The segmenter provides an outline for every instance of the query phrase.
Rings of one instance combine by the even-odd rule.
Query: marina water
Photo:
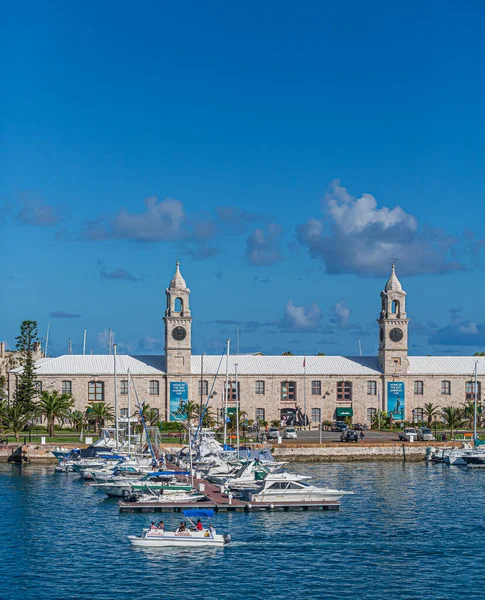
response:
[[[367,463],[293,464],[289,470],[314,476],[316,483],[358,492],[343,499],[340,512],[226,513],[216,514],[215,525],[220,533],[232,533],[233,543],[222,549],[134,549],[126,537],[138,533],[153,520],[164,519],[167,528],[176,527],[180,514],[118,514],[116,500],[109,499],[70,474],[54,474],[53,466],[0,465],[0,568],[0,600],[118,600],[144,598],[213,598],[218,600],[273,599],[450,599],[484,599],[482,548],[484,543],[485,472],[420,463],[371,462]]]

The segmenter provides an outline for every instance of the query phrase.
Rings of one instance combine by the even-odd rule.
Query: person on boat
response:
[[[158,530],[164,531],[164,525],[163,521],[160,521],[157,527]]]
[[[154,521],[153,523],[152,521],[150,528],[152,530],[156,529],[157,528]]]
[[[152,461],[152,471],[156,471],[157,469],[157,460],[154,458]]]
[[[179,527],[179,532],[182,532],[186,530],[186,529],[185,525],[183,521],[181,521]]]
[[[203,530],[203,526],[199,518],[197,521],[196,527],[198,531],[202,531]]]

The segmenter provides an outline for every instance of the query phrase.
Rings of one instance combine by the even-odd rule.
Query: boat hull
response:
[[[177,533],[169,532],[165,534],[141,536],[142,537],[133,536],[129,536],[130,543],[135,546],[150,547],[222,547],[228,542],[223,535],[216,534],[207,536],[206,534],[197,532],[189,532]]]

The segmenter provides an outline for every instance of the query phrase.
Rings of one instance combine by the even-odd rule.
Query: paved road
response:
[[[398,435],[398,431],[386,432],[369,430],[364,432],[365,437],[363,441],[372,442],[399,441]],[[301,430],[297,429],[298,440],[283,440],[287,442],[305,443],[305,441],[312,443],[319,442],[319,430]],[[340,433],[336,432],[324,431],[322,433],[322,442],[340,442]]]

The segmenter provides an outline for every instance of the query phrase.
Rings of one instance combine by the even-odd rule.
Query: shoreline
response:
[[[381,460],[386,461],[425,461],[427,446],[442,447],[448,446],[449,442],[377,442],[337,443],[307,444],[300,444],[286,443],[271,445],[259,444],[255,447],[270,448],[275,459],[290,462],[357,462]],[[0,446],[0,462],[51,464],[56,464],[57,460],[51,452],[60,448],[86,448],[86,444],[44,444],[10,444],[6,446]],[[174,454],[179,451],[183,446],[179,444],[161,445],[166,452]]]

